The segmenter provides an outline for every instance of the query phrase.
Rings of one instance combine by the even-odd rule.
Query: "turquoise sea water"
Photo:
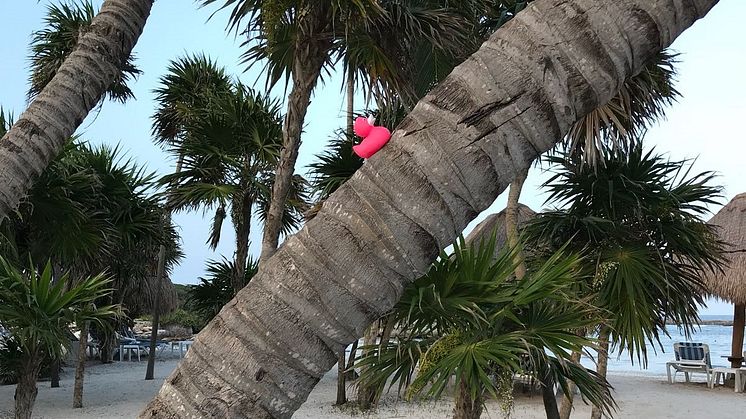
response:
[[[609,372],[620,374],[651,375],[661,376],[666,374],[665,363],[674,358],[673,351],[673,343],[686,341],[685,337],[679,333],[675,327],[670,327],[669,331],[671,338],[663,336],[661,340],[663,351],[657,346],[648,345],[648,366],[644,370],[636,358],[633,364],[628,353],[623,353],[619,358],[616,353],[612,353],[608,365]],[[711,358],[713,366],[725,366],[729,364],[727,360],[720,356],[729,356],[731,349],[731,341],[733,328],[730,326],[702,325],[689,340],[708,344],[711,352]],[[702,316],[702,320],[732,320],[732,316]],[[594,365],[592,360],[583,358],[582,363],[589,367]]]

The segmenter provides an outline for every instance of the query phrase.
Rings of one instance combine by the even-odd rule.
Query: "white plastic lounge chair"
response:
[[[708,385],[711,381],[712,369],[709,346],[703,343],[689,342],[680,342],[674,344],[674,348],[675,360],[666,363],[667,374],[669,383],[674,383],[677,372],[684,372],[686,382],[690,382],[690,374],[695,373],[705,373]],[[672,367],[674,370],[673,377],[671,373]]]

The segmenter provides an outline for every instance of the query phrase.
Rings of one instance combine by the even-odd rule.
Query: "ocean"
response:
[[[661,336],[662,351],[658,345],[647,345],[648,355],[648,365],[644,370],[635,357],[634,364],[630,358],[629,353],[625,352],[620,356],[615,352],[611,353],[608,365],[608,371],[618,374],[662,376],[666,376],[666,362],[674,359],[673,350],[673,343],[682,342],[687,340],[674,325],[669,330],[670,337]],[[701,325],[689,341],[706,343],[710,347],[712,366],[729,366],[727,359],[720,357],[730,355],[733,326],[709,325]],[[732,316],[724,316],[702,315],[702,320],[732,320]],[[593,361],[584,357],[582,363],[588,367],[594,367]]]

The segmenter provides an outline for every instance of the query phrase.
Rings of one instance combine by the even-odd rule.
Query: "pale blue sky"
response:
[[[684,98],[667,112],[668,118],[649,132],[646,143],[676,159],[696,158],[695,171],[712,170],[720,173],[719,181],[725,188],[726,200],[746,190],[746,166],[743,162],[745,152],[743,123],[746,118],[746,84],[742,76],[746,67],[746,26],[741,22],[746,13],[746,1],[722,0],[709,15],[679,38],[673,46],[681,55],[678,87]],[[173,162],[151,142],[149,118],[154,108],[152,90],[170,60],[186,53],[205,52],[246,83],[254,84],[260,67],[247,72],[238,64],[239,42],[225,32],[225,14],[219,14],[210,21],[206,21],[213,9],[199,9],[189,0],[157,0],[144,33],[135,49],[137,64],[144,73],[132,86],[137,99],[125,105],[106,103],[95,118],[89,117],[79,131],[83,138],[95,142],[118,143],[132,156],[152,170],[165,173],[172,169]],[[28,44],[31,32],[40,27],[47,1],[21,0],[0,0],[0,15],[4,16],[0,32],[0,105],[19,114],[24,109],[28,74]],[[309,112],[299,160],[299,171],[304,172],[306,166],[321,149],[333,130],[343,125],[344,104],[340,78],[334,73],[315,93]],[[174,220],[180,225],[187,257],[174,272],[173,281],[193,284],[204,271],[204,263],[208,258],[231,257],[234,250],[230,225],[224,227],[223,240],[216,253],[205,247],[208,225],[200,213],[178,214]],[[541,209],[544,198],[536,187],[547,177],[539,168],[532,170],[521,200],[536,210]],[[733,314],[730,305],[713,301],[703,314]],[[256,227],[252,236],[252,254],[259,254],[260,231]],[[498,211],[504,207],[505,198],[503,194],[487,212]],[[102,0],[93,0],[98,7]]]

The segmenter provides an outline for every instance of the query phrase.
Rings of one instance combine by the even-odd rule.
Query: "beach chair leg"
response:
[[[690,382],[690,377],[689,372],[685,372],[684,375],[685,373],[685,379],[687,383]]]
[[[670,364],[667,364],[666,367],[668,382],[672,384],[673,383],[671,373],[671,368]]]

